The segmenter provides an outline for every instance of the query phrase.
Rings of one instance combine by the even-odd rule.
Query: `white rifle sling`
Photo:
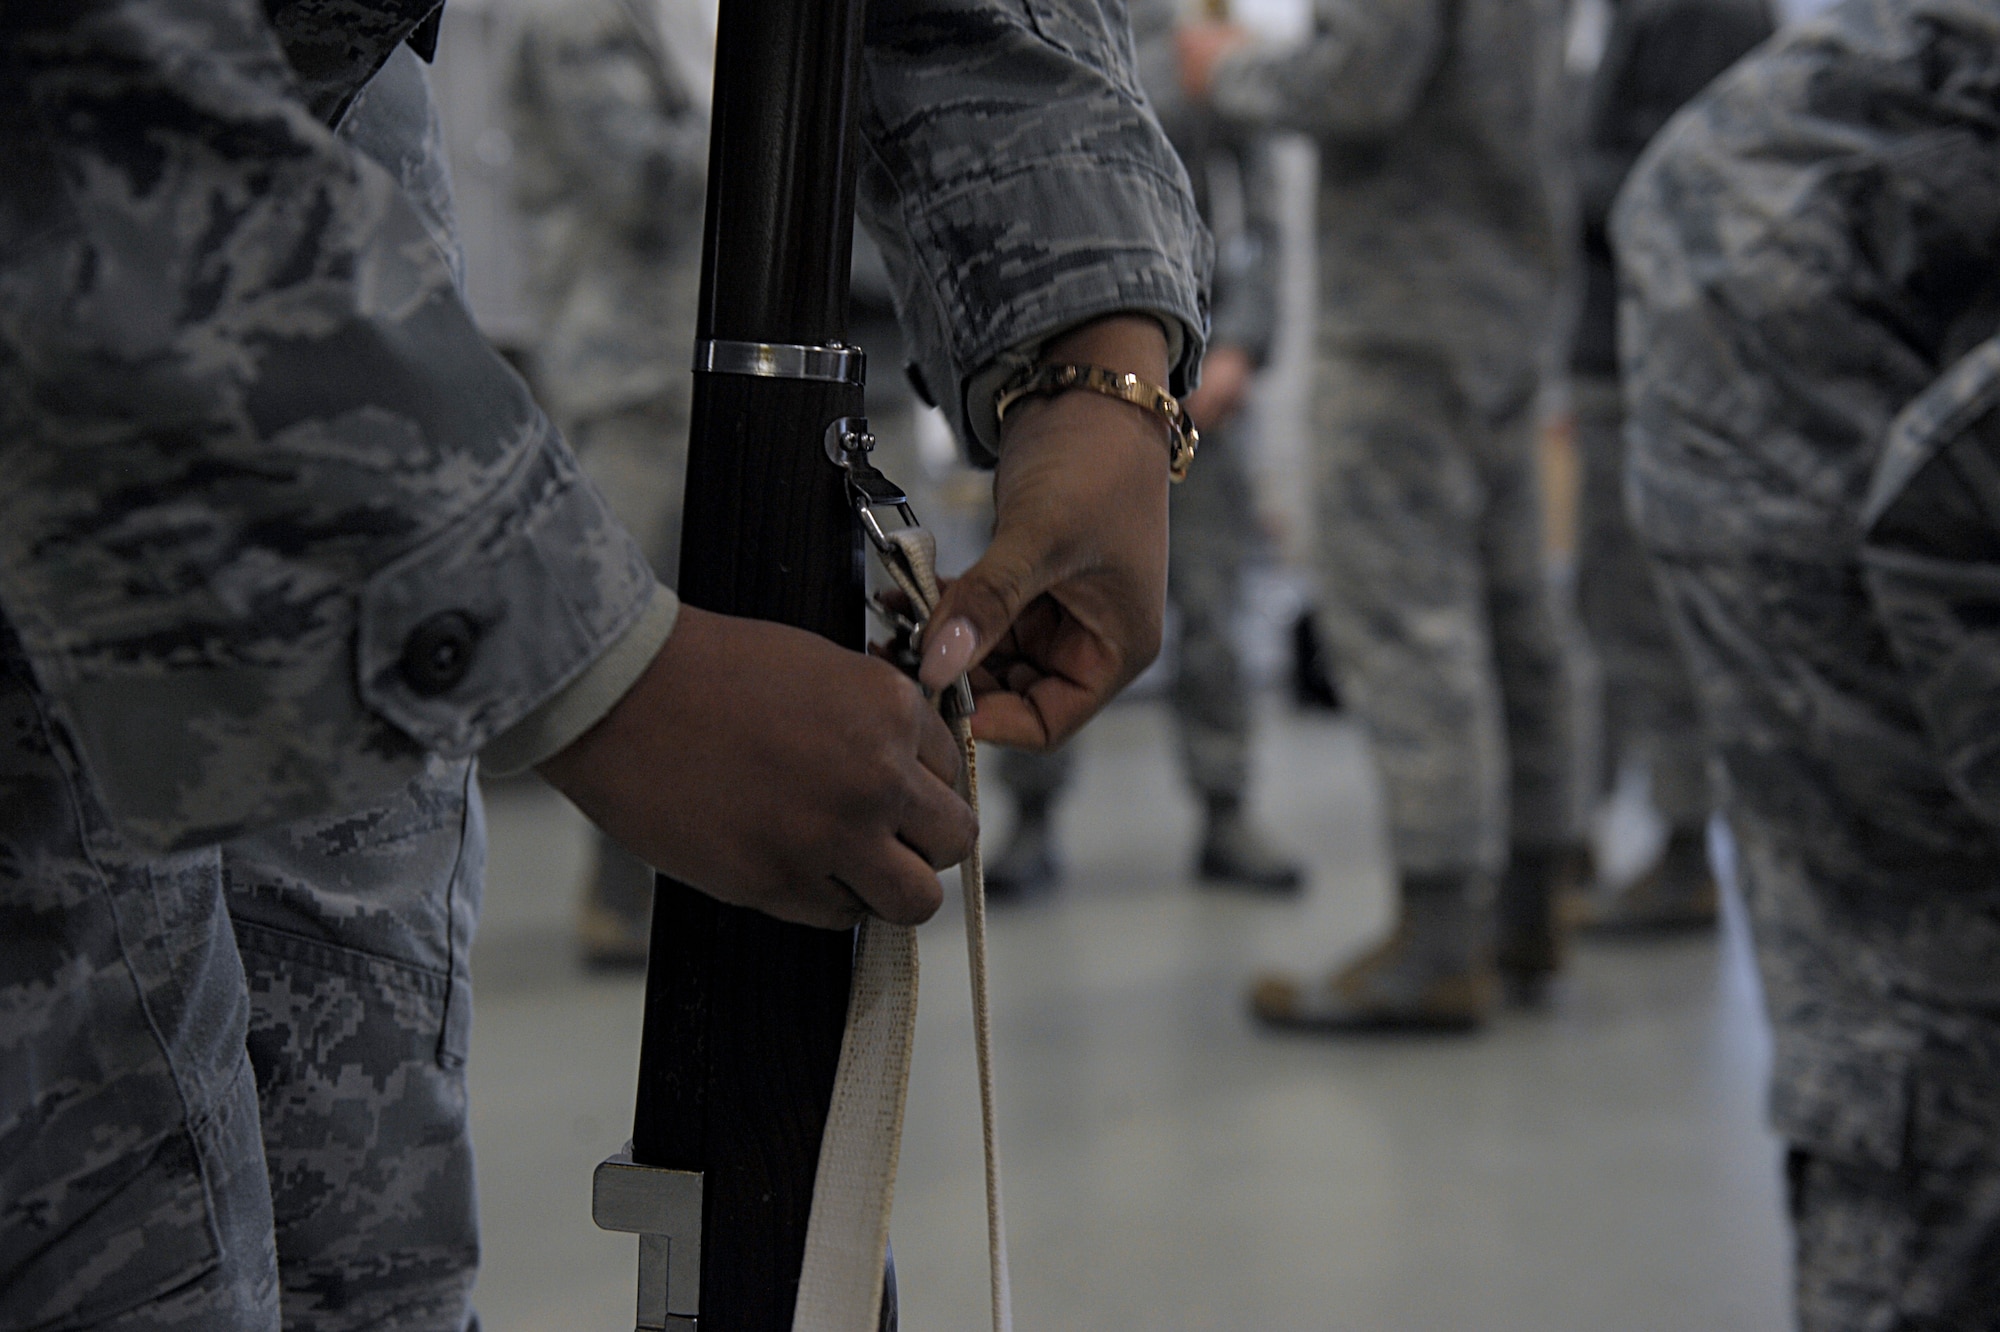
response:
[[[860,928],[845,1033],[820,1152],[793,1332],[876,1332],[879,1322],[886,1248],[914,1040],[918,968],[915,931],[870,917]],[[994,1105],[983,869],[977,844],[960,869],[970,971],[986,1182],[993,1332],[1012,1332],[1011,1309]],[[919,527],[884,533],[871,522],[871,533],[884,564],[921,619],[927,619],[939,600],[934,539]],[[949,707],[946,714],[964,756],[960,792],[978,811],[976,753],[967,710]],[[962,684],[945,697],[963,694]]]

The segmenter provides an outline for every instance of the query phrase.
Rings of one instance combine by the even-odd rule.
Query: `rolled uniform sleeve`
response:
[[[0,189],[0,459],[0,608],[19,634],[49,704],[75,737],[101,796],[129,837],[160,848],[201,844],[259,824],[357,803],[408,778],[426,751],[467,756],[524,720],[638,625],[659,594],[644,561],[520,383],[476,333],[438,248],[394,180],[313,116],[256,0],[115,0],[82,6],[22,5],[7,15],[0,125],[12,176]]]
[[[1029,356],[1040,342],[1096,318],[1120,312],[1152,313],[1168,332],[1176,389],[1188,386],[1205,340],[1211,243],[1194,210],[1185,173],[1138,88],[1129,33],[1122,19],[1085,0],[1032,0],[1021,6],[983,0],[883,0],[869,7],[862,124],[866,144],[861,195],[861,216],[882,247],[922,384],[976,449],[991,453],[998,441],[990,394],[1009,361]]]

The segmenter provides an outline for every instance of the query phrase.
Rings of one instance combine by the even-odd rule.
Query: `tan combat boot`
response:
[[[1249,999],[1257,1020],[1275,1027],[1333,1032],[1465,1032],[1481,1027],[1496,1005],[1499,985],[1488,939],[1490,916],[1488,883],[1482,875],[1406,876],[1401,893],[1401,912],[1396,931],[1386,940],[1330,974],[1317,984],[1286,974],[1265,974],[1255,982]]]

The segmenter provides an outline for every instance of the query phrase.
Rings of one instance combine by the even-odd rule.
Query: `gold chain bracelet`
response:
[[[1199,444],[1199,436],[1178,400],[1166,390],[1131,373],[1120,373],[1098,366],[1074,363],[1051,363],[1036,368],[1031,374],[1001,389],[995,400],[996,418],[1003,422],[1008,411],[1023,398],[1034,396],[1053,396],[1074,389],[1083,389],[1119,399],[1160,418],[1168,428],[1170,440],[1170,479],[1177,483],[1185,480]]]

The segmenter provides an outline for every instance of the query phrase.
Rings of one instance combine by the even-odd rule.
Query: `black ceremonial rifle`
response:
[[[678,591],[688,605],[802,627],[857,650],[865,641],[861,536],[837,455],[850,429],[862,433],[864,356],[845,344],[854,203],[863,0],[724,0],[719,17],[693,412]],[[854,936],[789,924],[717,901],[663,876],[656,888],[635,1121],[630,1149],[599,1166],[592,1208],[600,1226],[640,1234],[639,1329],[698,1332],[790,1332],[818,1156],[843,1034]]]

